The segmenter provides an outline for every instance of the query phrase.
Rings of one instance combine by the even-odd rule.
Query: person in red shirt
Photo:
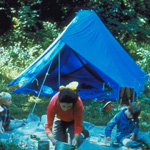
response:
[[[75,146],[79,146],[81,143],[83,139],[82,135],[81,137],[83,118],[83,105],[81,100],[78,94],[73,90],[77,89],[72,86],[67,86],[65,87],[60,87],[60,92],[56,93],[52,98],[48,106],[47,111],[47,121],[45,125],[45,130],[46,134],[53,144],[55,145],[56,141],[60,141],[68,143],[68,134],[70,135],[70,139],[71,139],[69,144],[71,144]]]

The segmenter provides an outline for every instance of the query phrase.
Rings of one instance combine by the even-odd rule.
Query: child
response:
[[[12,98],[10,94],[6,92],[1,92],[0,95],[0,132],[3,133],[5,129],[6,130],[12,130],[16,128],[20,127],[24,125],[26,121],[24,120],[17,120],[13,117],[10,114],[8,108],[12,103],[11,98]]]
[[[144,143],[149,146],[150,146],[150,137],[145,134],[141,132],[139,132],[139,121],[138,116],[140,115],[141,109],[140,104],[136,103],[137,102],[132,102],[129,106],[120,112],[116,114],[112,120],[107,124],[106,129],[105,128],[106,141],[110,141],[111,139],[111,133],[114,126],[117,125],[117,136],[116,138],[117,142],[118,142],[127,147],[134,147],[139,146],[142,144],[140,143]]]

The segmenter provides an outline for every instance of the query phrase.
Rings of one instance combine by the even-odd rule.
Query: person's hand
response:
[[[75,134],[73,140],[72,139],[72,144],[73,146],[77,146],[78,143],[77,143],[79,136],[79,134]]]
[[[125,138],[124,140],[123,138],[122,145],[124,145],[125,146],[128,142],[133,141],[129,138]]]
[[[73,137],[72,144],[73,146],[77,146],[77,140],[74,138]]]
[[[133,140],[135,139],[135,133],[131,133],[130,136],[131,134],[130,139]]]
[[[53,145],[55,145],[57,141],[53,136],[54,135],[50,133],[48,136],[48,137],[51,141]]]
[[[53,139],[51,139],[52,144],[55,145],[57,141],[54,137]]]
[[[112,137],[108,136],[104,139],[107,141],[111,141],[111,138]]]

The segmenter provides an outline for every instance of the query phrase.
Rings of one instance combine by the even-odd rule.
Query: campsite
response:
[[[147,2],[140,0],[143,5],[140,11],[135,15],[134,11],[137,11],[138,4],[131,4],[127,6],[129,2],[121,1],[108,3],[104,0],[100,2],[90,2],[84,1],[82,4],[79,0],[74,8],[74,0],[70,1],[73,3],[63,3],[61,11],[64,9],[63,13],[58,10],[59,18],[52,10],[53,17],[44,15],[44,8],[46,13],[46,7],[44,0],[40,3],[35,1],[22,2],[18,1],[17,4],[9,2],[1,2],[0,7],[5,9],[0,10],[7,16],[3,15],[5,21],[8,27],[1,23],[0,38],[1,42],[0,49],[0,92],[4,91],[12,93],[12,104],[9,109],[11,114],[17,119],[21,119],[25,118],[29,121],[26,127],[32,126],[35,128],[31,132],[21,128],[22,132],[27,133],[25,139],[31,137],[32,134],[40,132],[38,138],[46,137],[44,129],[44,123],[43,118],[46,114],[48,105],[52,96],[58,92],[60,85],[65,85],[76,80],[79,84],[77,91],[82,100],[84,108],[84,124],[90,131],[91,137],[94,136],[102,139],[101,135],[103,135],[106,124],[112,119],[115,114],[121,110],[119,102],[119,95],[121,87],[131,87],[136,94],[136,101],[140,102],[142,110],[139,117],[140,121],[140,131],[150,134],[150,82],[149,78],[150,74],[150,43],[148,42],[150,37],[150,24],[146,13],[149,14],[147,7]],[[16,142],[12,141],[5,145],[5,149],[30,149],[18,144],[16,138]],[[86,146],[98,148],[96,144],[90,143],[90,136],[83,144],[79,150]],[[110,101],[111,108],[105,112],[103,111],[104,105]],[[30,113],[34,113],[35,120],[30,120]],[[61,6],[54,2],[53,4],[56,8]],[[16,136],[21,136],[18,128]],[[105,5],[105,3],[110,6],[109,10]],[[52,4],[47,3],[50,8]],[[132,11],[128,12],[129,7]],[[100,5],[102,9],[98,9]],[[33,141],[35,142],[37,147],[37,141]],[[12,131],[11,136],[14,135]],[[7,7],[10,6],[11,10]],[[124,10],[125,12],[119,10]]]

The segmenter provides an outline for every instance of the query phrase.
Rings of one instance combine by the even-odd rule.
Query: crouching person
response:
[[[88,135],[88,131],[86,132],[82,132],[83,112],[83,105],[81,100],[76,91],[75,92],[76,87],[71,86],[73,84],[70,84],[70,86],[68,84],[66,87],[62,86],[60,88],[60,92],[56,93],[52,98],[48,106],[47,111],[47,121],[45,125],[45,130],[48,137],[54,145],[55,145],[57,141],[68,143],[67,134],[71,135],[70,136],[70,143],[68,144],[71,144],[75,146],[79,146],[82,143],[83,139],[84,138],[86,138]],[[84,137],[83,136],[81,135],[84,135]]]
[[[108,123],[105,129],[106,142],[111,140],[111,133],[114,126],[117,125],[117,135],[116,139],[119,144],[120,142],[123,146],[130,147],[134,147],[141,146],[143,142],[144,143],[150,148],[150,136],[145,133],[139,132],[139,122],[138,115],[139,117],[141,110],[141,105],[135,102],[131,102],[129,106],[120,112],[116,114],[112,120]]]
[[[12,97],[9,93],[5,92],[1,92],[0,95],[0,124],[1,130],[0,128],[1,133],[2,133],[8,130],[12,130],[19,127],[24,126],[22,125],[26,124],[26,120],[25,119],[23,120],[18,120],[11,116],[9,112],[9,108],[8,110],[9,107],[12,103]]]

